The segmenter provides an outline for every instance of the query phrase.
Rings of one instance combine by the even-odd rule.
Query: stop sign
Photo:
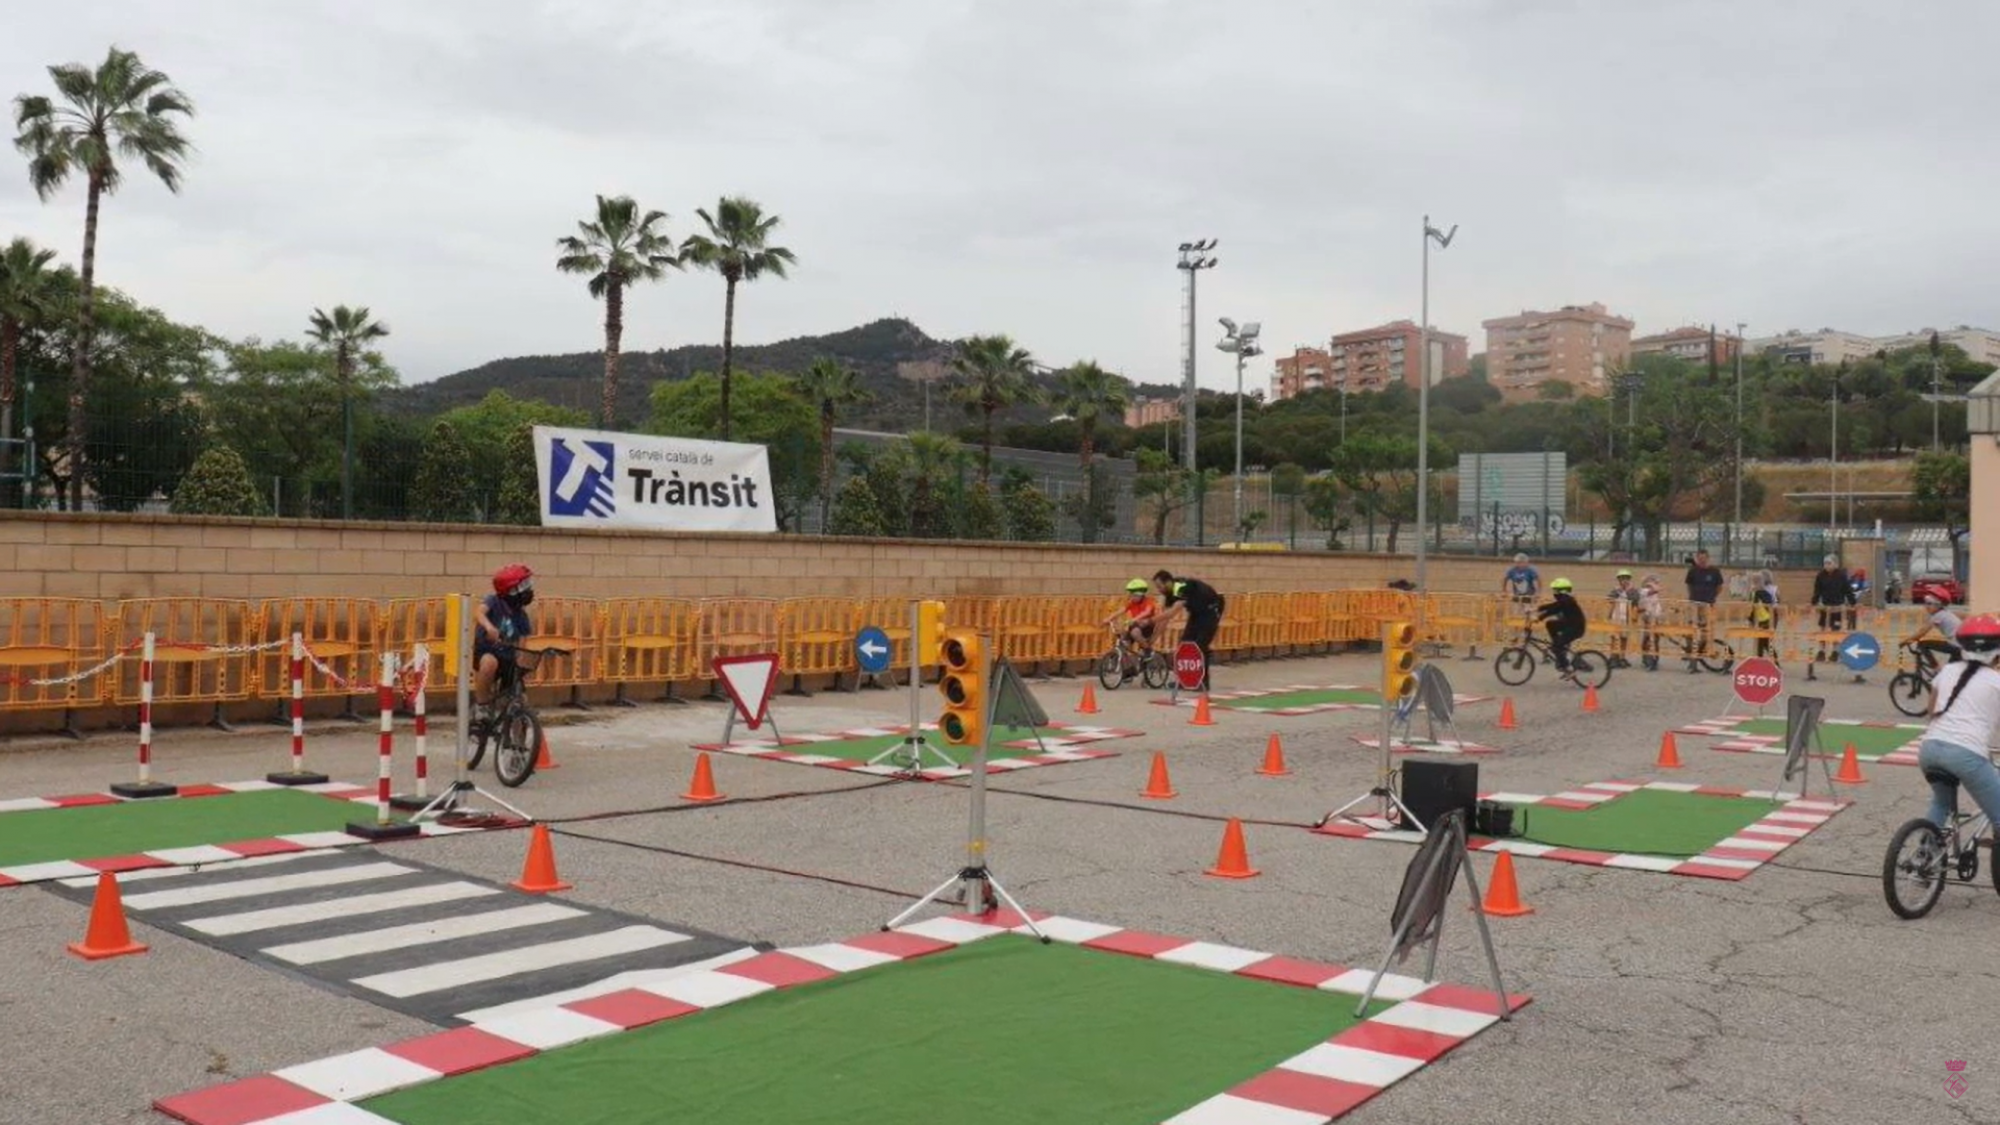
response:
[[[1783,687],[1783,674],[1778,665],[1766,658],[1753,658],[1740,662],[1734,670],[1733,683],[1736,696],[1745,703],[1758,706],[1768,704],[1781,694]]]
[[[1177,647],[1174,658],[1174,670],[1178,686],[1184,690],[1192,691],[1200,689],[1205,679],[1205,662],[1201,648],[1193,642],[1184,641]]]

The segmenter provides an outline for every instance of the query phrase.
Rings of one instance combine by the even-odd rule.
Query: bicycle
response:
[[[532,776],[543,733],[541,722],[526,700],[526,681],[545,656],[570,656],[570,650],[555,648],[531,649],[509,646],[501,649],[502,658],[495,700],[486,719],[475,718],[470,725],[471,751],[465,766],[468,771],[476,769],[484,758],[489,741],[494,743],[494,772],[504,786],[518,788]]]
[[[1940,898],[1948,875],[1955,875],[1961,883],[1970,883],[1978,876],[1980,839],[1994,827],[1983,811],[1969,814],[1956,811],[1957,777],[1941,770],[1927,769],[1923,771],[1926,781],[1947,783],[1953,787],[1952,812],[1945,830],[1937,827],[1926,818],[1917,818],[1904,823],[1893,836],[1883,864],[1883,890],[1891,911],[1901,918],[1912,921],[1928,914]],[[1902,898],[1898,890],[1905,879],[1921,888],[1919,898],[1913,903]],[[1990,864],[1996,892],[2000,892],[2000,863]],[[1911,856],[1904,858],[1904,849],[1914,843]]]
[[[1912,653],[1916,663],[1916,669],[1898,671],[1889,682],[1888,689],[1892,704],[1903,714],[1910,717],[1923,717],[1928,715],[1933,704],[1933,682],[1940,666],[1936,651],[1905,642],[1899,647]]]
[[[1168,658],[1155,647],[1142,652],[1134,646],[1128,634],[1122,630],[1114,631],[1113,647],[1099,658],[1097,669],[1099,681],[1108,690],[1114,690],[1139,675],[1150,690],[1164,689],[1172,672]]]
[[[1526,684],[1534,675],[1537,665],[1543,661],[1554,662],[1555,654],[1551,644],[1537,635],[1532,625],[1524,625],[1519,643],[1502,649],[1494,659],[1495,676],[1505,685],[1517,687]],[[1613,670],[1607,658],[1595,650],[1572,646],[1569,651],[1570,671],[1567,678],[1581,688],[1606,686]]]

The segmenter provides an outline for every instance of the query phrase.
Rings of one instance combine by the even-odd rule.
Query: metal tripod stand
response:
[[[1427,833],[1426,827],[1395,793],[1394,784],[1398,772],[1393,766],[1392,728],[1398,717],[1406,723],[1416,700],[1416,693],[1399,700],[1393,707],[1385,698],[1381,711],[1380,751],[1382,758],[1378,784],[1346,804],[1325,815],[1314,827],[1319,828],[1337,819],[1345,819],[1367,824],[1358,817],[1349,815],[1349,811],[1371,799],[1377,802],[1376,819],[1386,823],[1390,821],[1392,809],[1399,813],[1404,826],[1421,834]]]
[[[467,804],[470,794],[477,794],[522,820],[532,822],[533,817],[470,780],[465,764],[470,740],[472,663],[473,599],[467,595],[456,595],[459,626],[454,659],[458,675],[456,696],[454,778],[437,796],[409,817],[413,823],[449,815],[480,816],[485,814]]]
[[[925,768],[925,753],[930,753],[945,769],[958,769],[960,764],[941,749],[927,741],[920,720],[920,703],[922,686],[921,619],[921,602],[912,600],[908,648],[910,659],[909,695],[910,713],[908,729],[902,741],[885,749],[869,760],[868,765],[878,766],[887,761],[903,766],[907,772],[916,773]]]

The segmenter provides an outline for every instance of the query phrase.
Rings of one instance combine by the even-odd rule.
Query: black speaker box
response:
[[[1463,811],[1468,829],[1472,826],[1478,797],[1478,763],[1464,760],[1432,760],[1411,757],[1401,765],[1402,802],[1426,829],[1454,809]]]

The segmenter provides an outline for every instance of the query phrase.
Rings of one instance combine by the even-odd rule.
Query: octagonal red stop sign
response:
[[[1205,662],[1200,647],[1189,640],[1178,645],[1174,657],[1174,672],[1180,689],[1191,691],[1200,689],[1205,679]]]
[[[1781,694],[1783,687],[1783,674],[1778,665],[1766,658],[1753,658],[1737,663],[1733,673],[1733,683],[1736,696],[1745,703],[1760,706],[1770,703]]]

